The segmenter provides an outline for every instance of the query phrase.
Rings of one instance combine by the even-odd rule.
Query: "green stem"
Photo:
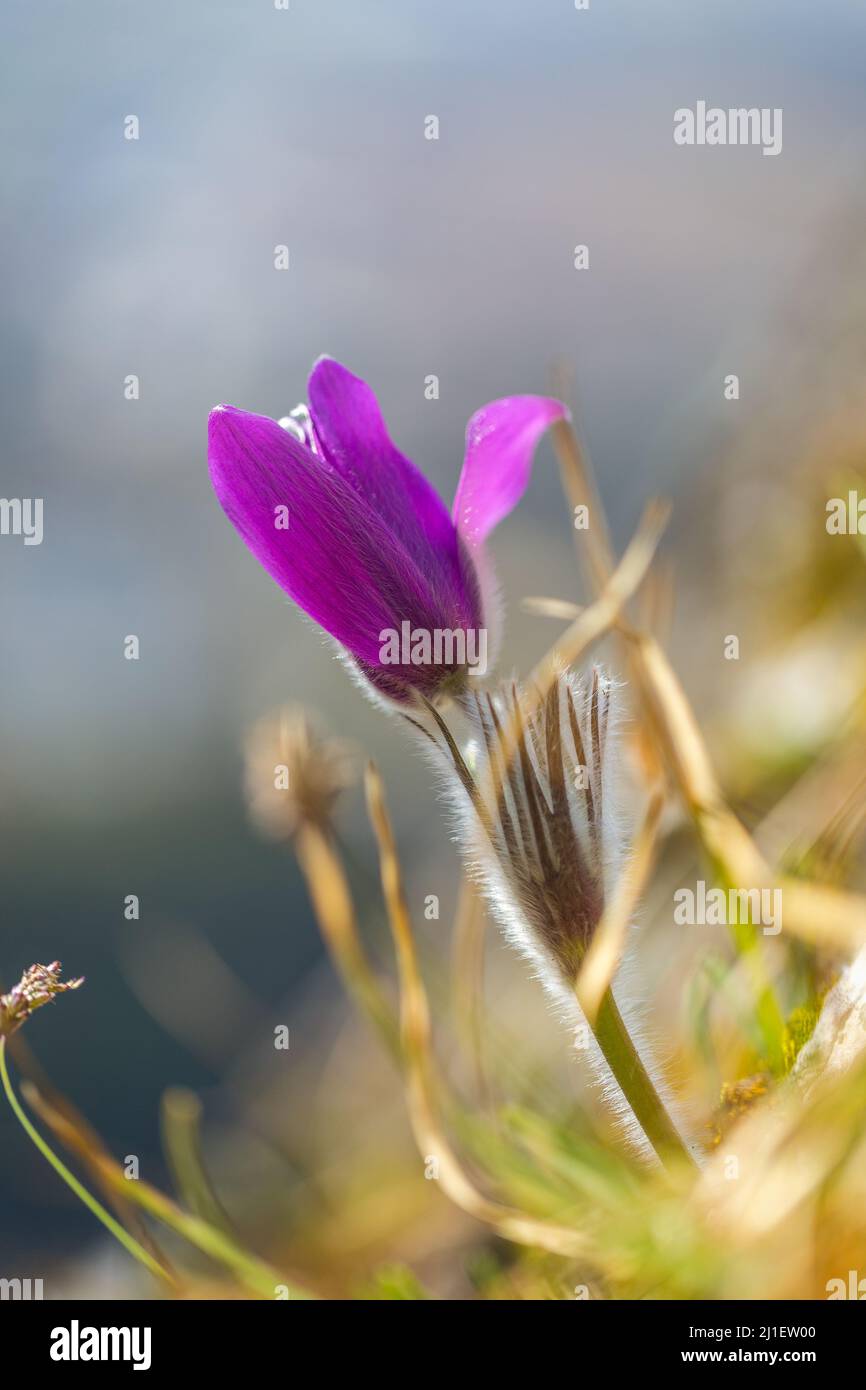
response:
[[[239,1246],[231,1237],[197,1216],[187,1213],[156,1189],[141,1180],[127,1181],[114,1163],[98,1158],[99,1166],[107,1181],[120,1193],[216,1262],[231,1270],[247,1288],[263,1298],[274,1299],[278,1288],[285,1288],[291,1300],[312,1298],[311,1294],[288,1283],[280,1273]],[[133,1256],[175,1290],[178,1284],[86,1189],[54,1153],[29,1120],[12,1089],[5,1061],[5,1038],[0,1038],[0,1078],[10,1106],[29,1137],[59,1175],[86,1206]]]
[[[156,1219],[213,1259],[233,1271],[245,1286],[262,1298],[274,1299],[278,1288],[285,1288],[291,1300],[307,1300],[313,1297],[309,1292],[289,1284],[279,1272],[241,1247],[228,1235],[217,1229],[201,1218],[184,1211],[162,1193],[145,1182],[137,1181],[126,1193],[127,1197]]]
[[[593,1027],[594,1034],[607,1063],[646,1136],[663,1163],[674,1162],[685,1163],[694,1168],[696,1164],[675,1127],[637,1051],[609,987],[601,1002]]]
[[[734,922],[730,928],[737,951],[742,961],[753,993],[755,1021],[760,1034],[766,1059],[774,1076],[783,1076],[785,1069],[784,1045],[785,1019],[772,985],[767,977],[757,929],[750,923]]]
[[[200,1131],[202,1108],[199,1098],[192,1092],[179,1088],[172,1088],[164,1093],[162,1100],[162,1123],[163,1145],[177,1192],[187,1209],[230,1238],[233,1234],[228,1216],[221,1205],[206,1170],[201,1152]]]
[[[785,1016],[767,972],[765,955],[762,949],[761,936],[757,927],[749,921],[741,921],[739,911],[730,925],[731,935],[751,990],[754,1013],[754,1023],[762,1044],[765,1058],[773,1075],[779,1077],[785,1073],[784,1039],[785,1033]],[[725,864],[713,858],[713,870],[717,882],[727,897],[736,886]]]
[[[174,1287],[174,1281],[168,1273],[151,1255],[99,1202],[67,1168],[31,1123],[15,1095],[8,1073],[5,1051],[6,1037],[0,1037],[0,1077],[5,1095],[16,1117],[27,1135],[69,1188],[130,1254],[158,1278]]]

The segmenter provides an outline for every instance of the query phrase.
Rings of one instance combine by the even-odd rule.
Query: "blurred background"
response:
[[[30,962],[60,958],[87,986],[29,1025],[29,1046],[119,1156],[138,1155],[143,1177],[164,1184],[159,1101],[167,1085],[191,1086],[204,1099],[206,1143],[224,1200],[255,1240],[317,1217],[307,1256],[341,1293],[379,1262],[410,1254],[435,1289],[463,1296],[472,1288],[453,1252],[473,1229],[421,1181],[393,1075],[341,998],[290,852],[260,837],[244,804],[242,744],[249,726],[283,701],[300,702],[383,766],[418,919],[426,893],[441,896],[442,921],[422,924],[434,975],[455,898],[454,851],[425,769],[389,721],[363,702],[330,650],[240,545],[210,493],[205,454],[206,412],[220,400],[279,417],[304,399],[308,368],[322,351],[339,358],[376,390],[394,439],[451,501],[470,412],[498,395],[549,390],[553,369],[563,366],[619,548],[654,492],[676,501],[666,552],[676,578],[671,651],[728,780],[748,806],[820,743],[862,689],[862,542],[827,539],[824,502],[863,478],[866,293],[862,60],[866,13],[858,0],[737,0],[700,8],[686,0],[599,0],[581,13],[567,0],[392,1],[292,0],[287,13],[259,2],[98,0],[33,6],[11,0],[2,18],[4,313],[2,335],[3,496],[44,498],[44,544],[0,538],[3,679],[0,706],[1,983],[7,989]],[[0,1112],[0,1273],[45,1278],[51,1295],[107,1296],[142,1280],[35,1155],[5,1109]],[[524,670],[556,632],[518,609],[526,593],[579,598],[570,518],[546,440],[526,499],[492,545],[509,615],[503,667]],[[784,108],[783,150],[678,148],[672,141],[673,111],[697,102]],[[555,1056],[557,1032],[534,988],[493,941],[492,993],[521,1045]],[[357,790],[345,798],[339,826],[372,942],[383,941],[370,834]],[[271,1047],[276,1023],[290,1027],[289,1053]],[[740,635],[741,661],[723,659],[726,634]],[[274,245],[289,245],[290,270],[274,270]],[[726,374],[740,375],[740,400],[724,400]],[[139,895],[140,920],[124,920],[125,895]],[[589,270],[573,269],[575,244],[589,246]],[[126,635],[139,636],[140,660],[124,660]],[[140,400],[124,399],[127,375],[140,377]],[[429,114],[440,118],[439,141],[423,138]],[[424,399],[427,375],[439,376],[439,400]],[[126,116],[138,116],[140,139],[124,139]]]

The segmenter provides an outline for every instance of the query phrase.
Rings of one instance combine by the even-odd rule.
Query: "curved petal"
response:
[[[533,455],[538,440],[551,424],[568,416],[567,408],[556,399],[525,395],[500,399],[483,407],[472,416],[467,426],[465,459],[454,502],[453,519],[459,533],[472,546],[478,546],[503,517],[507,515],[521,498],[529,482]]]
[[[403,622],[428,630],[473,624],[473,616],[453,589],[443,593],[415,561],[375,509],[335,471],[324,467],[321,459],[274,420],[222,405],[210,414],[208,465],[220,504],[254,555],[282,588],[367,669],[379,667],[383,629],[399,631]],[[415,685],[442,680],[443,670],[416,670],[409,672]],[[398,667],[388,666],[389,677],[398,678]]]
[[[316,363],[308,382],[309,404],[315,435],[326,460],[381,518],[430,577],[449,588],[466,589],[466,559],[461,556],[459,542],[447,507],[421,472],[392,444],[375,395],[368,385],[332,358],[323,357]]]

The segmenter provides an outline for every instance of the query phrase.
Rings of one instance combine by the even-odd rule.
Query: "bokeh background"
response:
[[[858,0],[740,0],[697,6],[687,0],[596,0],[582,13],[567,0],[293,1],[287,13],[268,2],[107,0],[31,5],[11,0],[2,17],[4,315],[2,329],[3,495],[44,497],[44,544],[0,538],[3,676],[0,703],[0,977],[7,988],[30,961],[60,958],[87,986],[30,1025],[29,1044],[118,1155],[138,1154],[143,1175],[162,1183],[158,1106],[166,1085],[192,1086],[204,1098],[211,1158],[249,1230],[303,1210],[311,1189],[359,1196],[316,1251],[322,1267],[397,1249],[408,1226],[443,1289],[454,1287],[439,1199],[413,1190],[397,1159],[412,1149],[385,1064],[365,1050],[326,961],[293,858],[250,826],[243,795],[242,737],[251,723],[283,700],[300,701],[383,765],[416,905],[431,891],[454,903],[454,851],[426,775],[389,722],[362,701],[330,650],[252,560],[222,517],[208,485],[205,451],[206,412],[220,400],[279,417],[304,398],[307,370],[321,351],[336,356],[374,385],[395,439],[451,499],[469,413],[497,395],[549,390],[552,369],[563,365],[619,546],[653,492],[673,495],[677,508],[666,551],[677,573],[672,645],[685,684],[709,726],[736,727],[739,709],[773,706],[765,737],[806,739],[845,706],[862,675],[843,639],[823,668],[808,640],[784,681],[765,679],[781,631],[816,616],[803,566],[824,537],[824,500],[862,464],[864,333],[864,9]],[[51,1292],[104,1297],[139,1278],[34,1154],[5,1111],[0,1114],[0,1272],[47,1278]],[[553,634],[518,608],[523,594],[577,595],[570,522],[546,441],[525,503],[500,529],[493,548],[509,611],[504,665],[523,669]],[[769,159],[753,148],[681,149],[672,142],[673,110],[696,103],[784,108],[784,152]],[[347,798],[340,823],[362,900],[373,902],[371,842],[358,794]],[[510,982],[503,962],[503,998],[518,990],[512,1025],[545,1047],[554,1029],[530,985]],[[743,661],[734,668],[721,655],[724,634],[742,633]],[[274,1022],[290,1025],[291,1053],[270,1055]],[[741,400],[724,401],[723,377],[740,374]],[[590,270],[573,270],[574,244],[589,245]],[[274,271],[275,244],[290,246],[290,271]],[[127,893],[140,895],[141,920],[123,919]],[[141,660],[124,660],[123,639],[139,636]],[[140,376],[140,400],[124,400],[127,374]],[[126,115],[140,118],[140,140],[123,139]],[[440,140],[424,140],[426,115],[439,116]],[[440,399],[425,400],[424,378],[439,376]],[[779,612],[800,581],[802,608]]]

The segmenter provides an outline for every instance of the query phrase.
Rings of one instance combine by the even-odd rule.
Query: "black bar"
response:
[[[388,1338],[405,1332],[404,1313],[392,1314],[380,1325],[377,1311],[358,1339],[334,1342],[333,1333],[347,1314],[353,1326],[356,1313],[344,1313],[344,1305],[277,1301],[275,1307],[258,1302],[6,1302],[0,1304],[3,1373],[6,1385],[24,1384],[37,1371],[60,1377],[85,1373],[90,1379],[102,1369],[132,1373],[136,1361],[141,1374],[193,1371],[198,1375],[250,1373],[268,1366],[297,1367],[298,1337],[307,1334],[314,1339],[306,1350],[326,1366],[343,1346],[353,1359],[356,1374],[364,1375],[368,1352],[380,1364]],[[677,1367],[701,1374],[706,1367],[759,1367],[770,1371],[802,1365],[825,1377],[859,1362],[866,1323],[860,1312],[841,1301],[708,1303],[599,1301],[575,1300],[569,1305],[526,1314],[524,1343],[512,1304],[501,1338],[485,1321],[473,1326],[473,1350],[495,1365],[498,1351],[517,1355],[542,1372],[552,1346],[571,1348],[567,1359],[585,1382],[591,1366],[618,1377],[629,1369],[655,1375]],[[456,1343],[439,1337],[443,1312],[430,1301],[415,1332],[424,1338],[417,1345],[426,1372],[439,1351],[457,1371]],[[558,1333],[555,1344],[535,1340],[538,1331]],[[402,1364],[406,1375],[414,1357]],[[87,1359],[97,1350],[103,1360]]]

